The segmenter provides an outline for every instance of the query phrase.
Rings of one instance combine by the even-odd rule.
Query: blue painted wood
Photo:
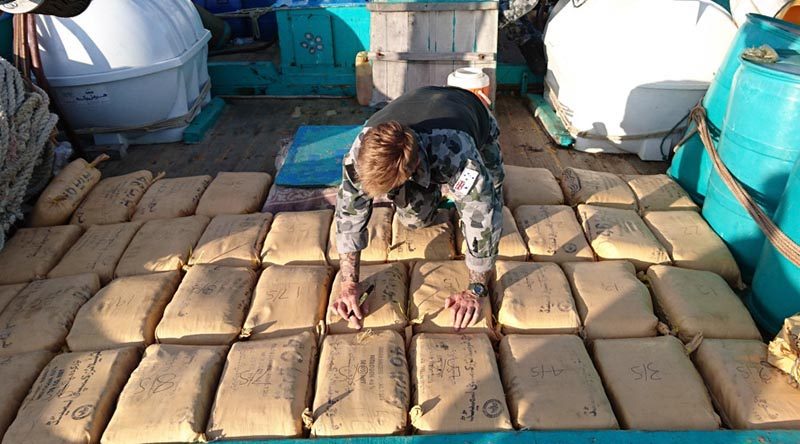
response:
[[[195,118],[189,126],[184,131],[183,138],[183,142],[187,144],[196,144],[202,142],[207,132],[214,126],[221,115],[226,105],[223,99],[216,97],[209,102]]]
[[[506,87],[511,86],[515,87],[520,86],[523,81],[523,76],[527,77],[526,83],[528,88],[535,86],[541,87],[543,84],[544,78],[543,76],[534,74],[526,64],[497,63],[496,74],[496,81],[497,85]]]
[[[308,95],[337,96],[355,96],[355,72],[345,73],[333,73],[329,74],[313,72],[302,75],[281,75],[272,62],[209,62],[208,67],[212,83],[212,94],[216,96],[229,96],[233,95],[254,96],[277,96]]]
[[[549,103],[546,102],[543,97],[537,94],[528,94],[530,109],[534,116],[542,125],[553,141],[560,146],[567,147],[571,146],[575,141],[564,126]]]
[[[362,4],[354,7],[309,7],[301,9],[281,9],[277,13],[281,54],[281,74],[290,76],[321,75],[337,75],[348,74],[353,75],[354,84],[355,57],[358,52],[369,49],[369,10]]]
[[[325,187],[336,186],[341,183],[342,171],[342,159],[349,149],[362,128],[361,124],[356,126],[301,126],[295,134],[292,146],[288,150],[285,162],[278,173],[275,181],[276,185],[295,187]]]
[[[552,432],[536,431],[504,432],[449,435],[370,437],[356,438],[323,438],[313,439],[314,443],[325,444],[686,444],[690,443],[713,444],[795,444],[800,443],[800,431],[729,431],[725,430],[713,431],[650,432],[636,431],[611,431],[556,431]],[[270,440],[261,442],[265,444],[298,444],[307,440]],[[245,442],[225,441],[229,444],[245,444]],[[260,441],[247,441],[251,443]]]

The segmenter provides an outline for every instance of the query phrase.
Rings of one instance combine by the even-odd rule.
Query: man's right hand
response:
[[[340,289],[340,294],[331,307],[343,318],[347,320],[350,327],[359,330],[363,327],[363,318],[368,312],[368,307],[366,301],[363,306],[359,306],[359,301],[361,294],[359,290],[359,284],[352,282],[342,282]]]
[[[363,327],[363,318],[366,314],[368,310],[367,303],[359,308],[359,300],[361,295],[359,282],[360,260],[360,252],[340,254],[340,265],[341,283],[340,294],[334,302],[332,308],[344,319],[348,321],[350,327],[359,330]]]

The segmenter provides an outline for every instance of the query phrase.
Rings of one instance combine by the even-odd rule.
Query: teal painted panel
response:
[[[279,73],[272,62],[210,62],[208,67],[212,83],[212,94],[216,96],[229,96],[233,95],[254,96],[287,96],[300,95],[345,96],[350,97],[355,96],[355,76],[351,69],[348,73],[317,72],[309,74],[308,69],[299,71],[297,75],[290,73]]]
[[[690,443],[711,444],[797,444],[800,440],[800,431],[731,431],[725,430],[709,431],[653,432],[610,430],[612,431],[565,431],[545,432],[537,431],[503,432],[448,435],[367,437],[359,438],[317,438],[312,441],[321,444],[686,444]],[[260,442],[266,444],[299,444],[309,440],[268,440]],[[242,441],[225,441],[229,444],[246,444]],[[251,444],[259,441],[246,441]]]
[[[337,69],[349,72],[354,70],[355,57],[358,52],[369,49],[369,12],[364,5],[355,7],[326,7],[280,10],[277,13],[281,51],[281,71],[292,72],[296,75],[302,75],[307,72],[324,73]],[[321,51],[316,45],[322,45]],[[314,71],[305,71],[309,67]]]
[[[534,74],[527,65],[521,64],[497,63],[496,74],[496,82],[498,86],[520,86],[523,80],[523,76],[527,76],[527,85],[537,85],[541,87],[543,84],[544,78],[543,76]]]
[[[288,45],[293,46],[294,59],[290,62],[292,66],[304,67],[305,66],[326,65],[330,66],[334,64],[333,43],[332,17],[323,10],[315,10],[295,11],[289,15],[288,20],[292,35],[291,40],[280,40],[281,47]]]
[[[528,94],[529,101],[529,106],[534,116],[542,125],[552,140],[561,147],[568,147],[574,143],[574,139],[568,132],[550,104],[546,102],[542,95]]]
[[[218,97],[214,97],[202,110],[184,131],[183,138],[183,142],[187,144],[196,144],[202,142],[207,132],[215,125],[222,113],[226,105],[225,101]]]

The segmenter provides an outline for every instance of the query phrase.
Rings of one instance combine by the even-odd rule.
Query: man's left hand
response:
[[[468,327],[476,324],[480,318],[481,314],[481,300],[476,295],[469,291],[464,291],[451,295],[445,301],[445,309],[450,309],[453,317],[454,330],[458,332]]]

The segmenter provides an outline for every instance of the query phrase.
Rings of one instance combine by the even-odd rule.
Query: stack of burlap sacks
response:
[[[373,286],[363,330],[357,331],[329,307],[340,293],[332,210],[276,214],[257,213],[272,179],[261,173],[221,173],[216,177],[162,178],[145,171],[102,180],[45,226],[21,229],[0,255],[0,380],[0,429],[5,443],[49,441],[55,435],[67,442],[189,442],[205,440],[456,433],[520,429],[633,429],[800,428],[800,394],[777,369],[766,364],[766,346],[734,288],[741,284],[736,263],[681,189],[665,176],[624,177],[567,168],[559,183],[547,170],[507,166],[503,233],[493,288],[476,325],[454,334],[450,312],[442,309],[445,298],[470,283],[464,260],[465,245],[453,212],[442,209],[431,226],[412,232],[397,221],[391,208],[375,207],[368,225],[369,246],[363,253],[362,286]]]

